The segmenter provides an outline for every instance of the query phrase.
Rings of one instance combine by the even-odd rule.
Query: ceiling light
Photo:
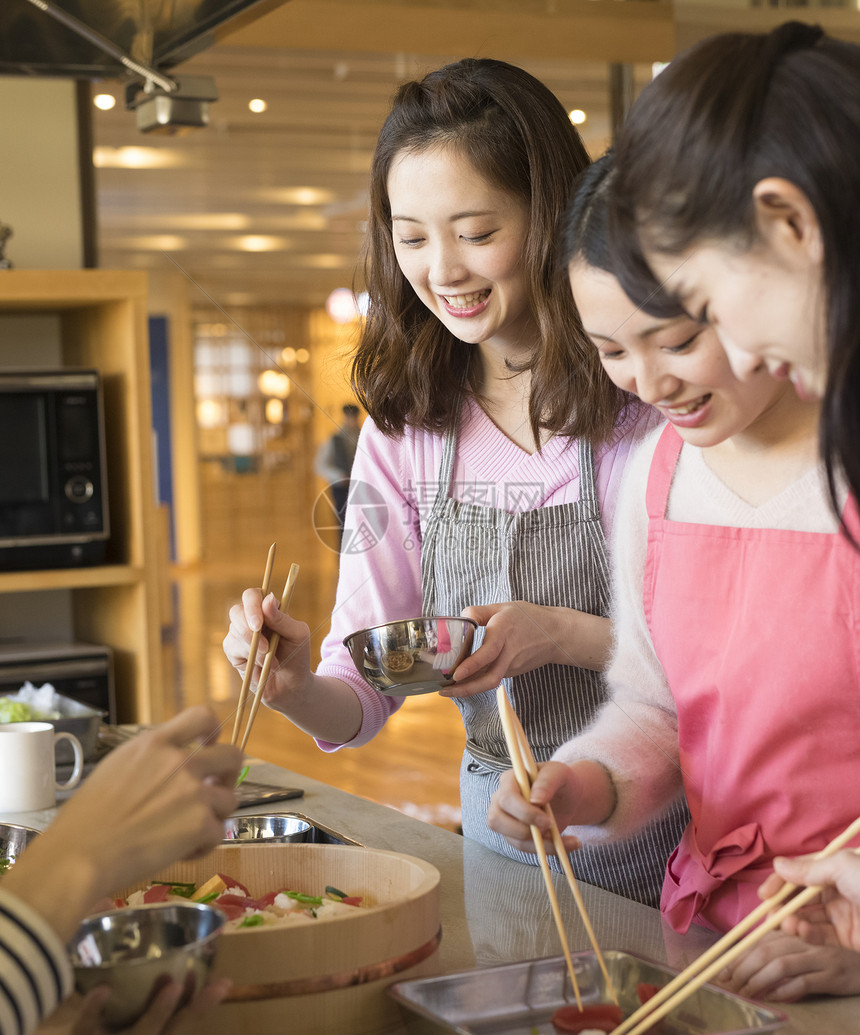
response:
[[[269,398],[265,404],[265,417],[268,423],[273,424],[279,424],[283,422],[284,410],[283,402],[277,398]]]
[[[115,147],[97,146],[93,152],[93,163],[98,168],[117,168],[140,169],[174,168],[185,164],[185,156],[172,149],[140,146]]]
[[[93,101],[94,105],[101,110],[106,111],[110,110],[116,106],[116,99],[112,94],[100,93],[94,96]]]
[[[575,109],[569,112],[569,120],[575,125],[582,125],[587,119],[587,115],[582,109]]]
[[[132,235],[114,238],[112,244],[115,247],[131,249],[135,248],[153,251],[165,251],[169,252],[183,250],[188,248],[189,242],[187,238],[179,235],[167,234],[156,234],[152,235]]]
[[[264,252],[283,250],[287,245],[286,239],[280,237],[261,235],[245,235],[237,239],[237,245],[240,250],[251,252]]]
[[[222,403],[213,399],[201,399],[197,405],[197,420],[199,425],[204,428],[212,428],[225,424],[227,418],[226,409]]]
[[[308,186],[301,186],[297,187],[289,187],[267,190],[260,193],[267,199],[278,203],[303,206],[328,204],[335,200],[335,193],[325,189]]]
[[[307,362],[310,357],[309,351],[305,348],[299,348],[295,354],[296,361],[301,364]]]
[[[355,261],[354,257],[346,257],[329,253],[324,253],[320,254],[309,254],[306,258],[306,265],[312,268],[319,269],[328,269],[351,268]]]
[[[274,369],[266,369],[258,376],[258,386],[261,392],[265,395],[281,399],[287,398],[290,392],[291,386],[289,378],[285,373]]]
[[[249,110],[254,113],[264,113],[267,109],[267,103],[264,99],[256,98],[249,101],[248,106]]]
[[[240,213],[181,213],[171,214],[169,218],[172,225],[178,229],[193,230],[206,230],[235,231],[247,229],[251,221],[248,215]]]

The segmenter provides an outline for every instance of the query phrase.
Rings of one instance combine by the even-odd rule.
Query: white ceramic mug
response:
[[[83,769],[83,751],[80,741],[68,732],[56,732],[50,722],[31,722],[0,723],[0,812],[36,811],[53,807],[56,803],[56,791],[75,788],[80,781]],[[64,784],[56,781],[55,744],[62,740],[68,740],[74,752],[74,768],[71,776]]]

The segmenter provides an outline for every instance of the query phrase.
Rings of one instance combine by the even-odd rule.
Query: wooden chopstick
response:
[[[578,1008],[583,1009],[580,992],[567,939],[542,836],[538,828],[531,824],[530,829],[543,876]],[[501,683],[497,689],[497,700],[503,728],[516,779],[521,793],[528,801],[531,786],[526,764],[523,758],[515,725],[512,720],[513,710]]]
[[[256,689],[247,724],[240,745],[242,751],[246,747],[255,718],[261,704],[263,692],[280,638],[279,634],[272,633],[259,680]],[[299,564],[292,563],[290,568],[280,602],[281,611],[288,610],[294,587],[299,571]],[[253,662],[249,657],[249,668]]]
[[[262,629],[255,631],[252,635],[249,652],[249,658],[239,695],[231,741],[233,745],[237,744],[239,737],[239,731],[245,708],[251,680],[255,666],[254,662]],[[270,590],[272,573],[276,549],[276,544],[272,543],[269,549],[263,578],[261,586],[262,599],[266,598]]]
[[[618,1005],[617,993],[607,968],[583,899],[570,863],[569,857],[563,842],[562,837],[550,805],[546,803],[544,810],[550,821],[550,827],[555,851],[566,878],[593,950],[605,980],[607,991],[614,1002]],[[530,786],[538,776],[537,765],[527,740],[525,732],[515,711],[511,707],[510,712],[518,736],[521,752],[527,768]]]
[[[577,883],[556,821],[550,805],[546,804],[543,809],[550,821],[550,827],[555,851],[561,865],[606,983],[607,990],[614,1002],[618,1005],[617,994],[607,968]],[[531,787],[538,774],[538,768],[521,723],[506,694],[504,694],[504,710],[514,728],[520,754],[527,772],[529,791],[523,792],[527,798]]]
[[[615,1029],[611,1035],[641,1035],[716,975],[729,963],[757,943],[765,934],[781,925],[782,921],[812,900],[823,890],[823,886],[807,886],[778,910],[771,912],[790,895],[798,890],[798,885],[786,883],[776,894],[765,900],[718,941]],[[860,817],[815,855],[820,859],[834,854],[860,833]],[[740,937],[755,927],[746,937]]]

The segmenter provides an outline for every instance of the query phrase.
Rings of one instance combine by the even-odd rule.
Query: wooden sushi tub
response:
[[[217,873],[238,879],[254,897],[284,887],[319,895],[330,884],[364,900],[350,915],[313,922],[233,930],[221,934],[213,976],[230,976],[235,985],[228,999],[205,1017],[205,1035],[291,1031],[303,1035],[339,1031],[357,1035],[383,1032],[400,1024],[399,1008],[384,990],[390,982],[436,974],[440,938],[439,871],[427,862],[405,854],[344,845],[239,843],[219,846],[203,858],[178,863],[158,874],[156,879],[203,883]]]

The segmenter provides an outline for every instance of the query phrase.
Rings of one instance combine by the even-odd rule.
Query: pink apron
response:
[[[693,921],[722,931],[731,927],[759,903],[755,889],[770,872],[772,856],[817,851],[860,814],[860,558],[844,535],[768,529],[749,529],[674,522],[665,518],[670,485],[683,442],[670,425],[661,436],[650,472],[646,499],[650,525],[644,584],[645,611],[654,646],[678,707],[680,761],[692,820],[667,866],[660,908],[674,928],[684,933]],[[857,505],[850,499],[843,518],[860,542]]]

